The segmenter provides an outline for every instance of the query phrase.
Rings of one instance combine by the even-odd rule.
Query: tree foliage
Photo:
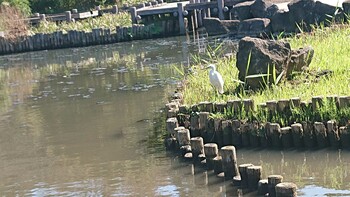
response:
[[[112,4],[116,2],[116,0],[30,0],[30,6],[33,13],[37,12],[40,13],[56,13],[63,12],[68,10],[77,9],[80,11],[86,11],[94,8],[95,6],[103,4],[108,5],[108,4]]]
[[[23,15],[29,15],[31,12],[30,4],[29,0],[0,0],[0,4],[3,5],[9,5],[16,8],[21,11]]]

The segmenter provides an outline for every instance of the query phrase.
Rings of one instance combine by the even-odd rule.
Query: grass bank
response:
[[[256,105],[272,100],[287,99],[298,97],[303,101],[311,101],[312,96],[321,96],[325,97],[330,95],[349,96],[350,78],[350,55],[349,57],[350,47],[348,41],[350,37],[350,25],[339,25],[329,28],[322,28],[316,29],[311,33],[306,33],[286,39],[294,49],[311,45],[315,51],[314,57],[308,69],[298,73],[294,73],[292,80],[284,80],[279,83],[258,91],[246,91],[241,88],[244,85],[238,81],[238,71],[236,67],[236,61],[235,57],[223,57],[219,49],[210,49],[207,53],[206,57],[197,58],[198,64],[194,66],[191,74],[187,75],[183,90],[184,103],[189,106],[203,101],[218,102],[226,102],[230,100],[243,99],[252,99]],[[334,102],[327,102],[316,111],[309,105],[304,109],[298,108],[292,109],[285,113],[268,114],[266,110],[258,110],[253,113],[248,114],[242,113],[234,113],[228,110],[223,113],[212,114],[212,118],[229,118],[252,121],[256,120],[260,122],[276,122],[283,126],[287,126],[294,122],[307,121],[313,122],[318,121],[322,121],[335,120],[343,126],[349,124],[350,111],[349,107],[339,110]],[[207,70],[203,69],[207,63],[213,63],[217,64],[217,69],[223,76],[225,83],[224,88],[225,94],[218,96],[214,91],[209,82]]]
[[[254,100],[256,104],[270,100],[283,99],[289,99],[293,97],[299,97],[303,100],[311,100],[311,96],[344,95],[349,95],[350,77],[349,79],[350,69],[350,45],[347,43],[350,38],[350,25],[339,25],[328,28],[320,28],[316,29],[311,33],[306,33],[286,39],[294,49],[310,45],[315,49],[315,54],[309,68],[301,73],[297,73],[292,80],[285,80],[276,85],[273,85],[264,90],[249,92],[238,90],[243,85],[237,82],[238,76],[238,71],[235,65],[236,61],[235,57],[227,58],[222,57],[219,50],[209,50],[207,58],[198,58],[198,65],[193,66],[191,74],[187,75],[183,91],[185,104],[190,105],[198,103],[202,101],[210,101],[223,102],[229,100],[250,98]],[[225,83],[224,88],[227,93],[218,97],[210,85],[208,77],[208,71],[203,69],[204,65],[208,63],[217,63],[217,69],[223,76]],[[325,75],[321,74],[329,73]]]

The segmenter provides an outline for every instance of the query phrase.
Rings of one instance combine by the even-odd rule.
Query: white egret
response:
[[[209,72],[209,79],[212,86],[217,89],[220,94],[223,94],[224,92],[223,85],[224,87],[224,81],[220,73],[216,71],[216,66],[213,64],[209,64],[207,67],[207,69],[212,69]]]

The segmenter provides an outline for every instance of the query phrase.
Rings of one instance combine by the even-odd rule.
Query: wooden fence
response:
[[[45,20],[56,22],[61,22],[63,21],[70,22],[87,19],[89,18],[101,16],[104,13],[108,13],[117,14],[119,10],[117,5],[115,5],[111,8],[105,9],[101,9],[97,8],[96,10],[85,12],[80,12],[79,13],[77,9],[72,9],[72,11],[66,11],[62,13],[54,14],[42,14],[36,13],[32,16],[26,19],[24,19],[30,23],[28,24],[35,25],[36,25]],[[123,8],[123,10],[128,10],[128,8]]]

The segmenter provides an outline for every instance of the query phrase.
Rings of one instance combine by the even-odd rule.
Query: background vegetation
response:
[[[78,9],[81,11],[87,11],[93,9],[98,5],[103,6],[116,5],[121,6],[124,4],[132,4],[137,3],[142,1],[140,0],[0,0],[0,4],[7,4],[21,10],[22,14],[27,16],[33,13],[43,13],[48,14],[59,13],[68,10],[74,9]]]

